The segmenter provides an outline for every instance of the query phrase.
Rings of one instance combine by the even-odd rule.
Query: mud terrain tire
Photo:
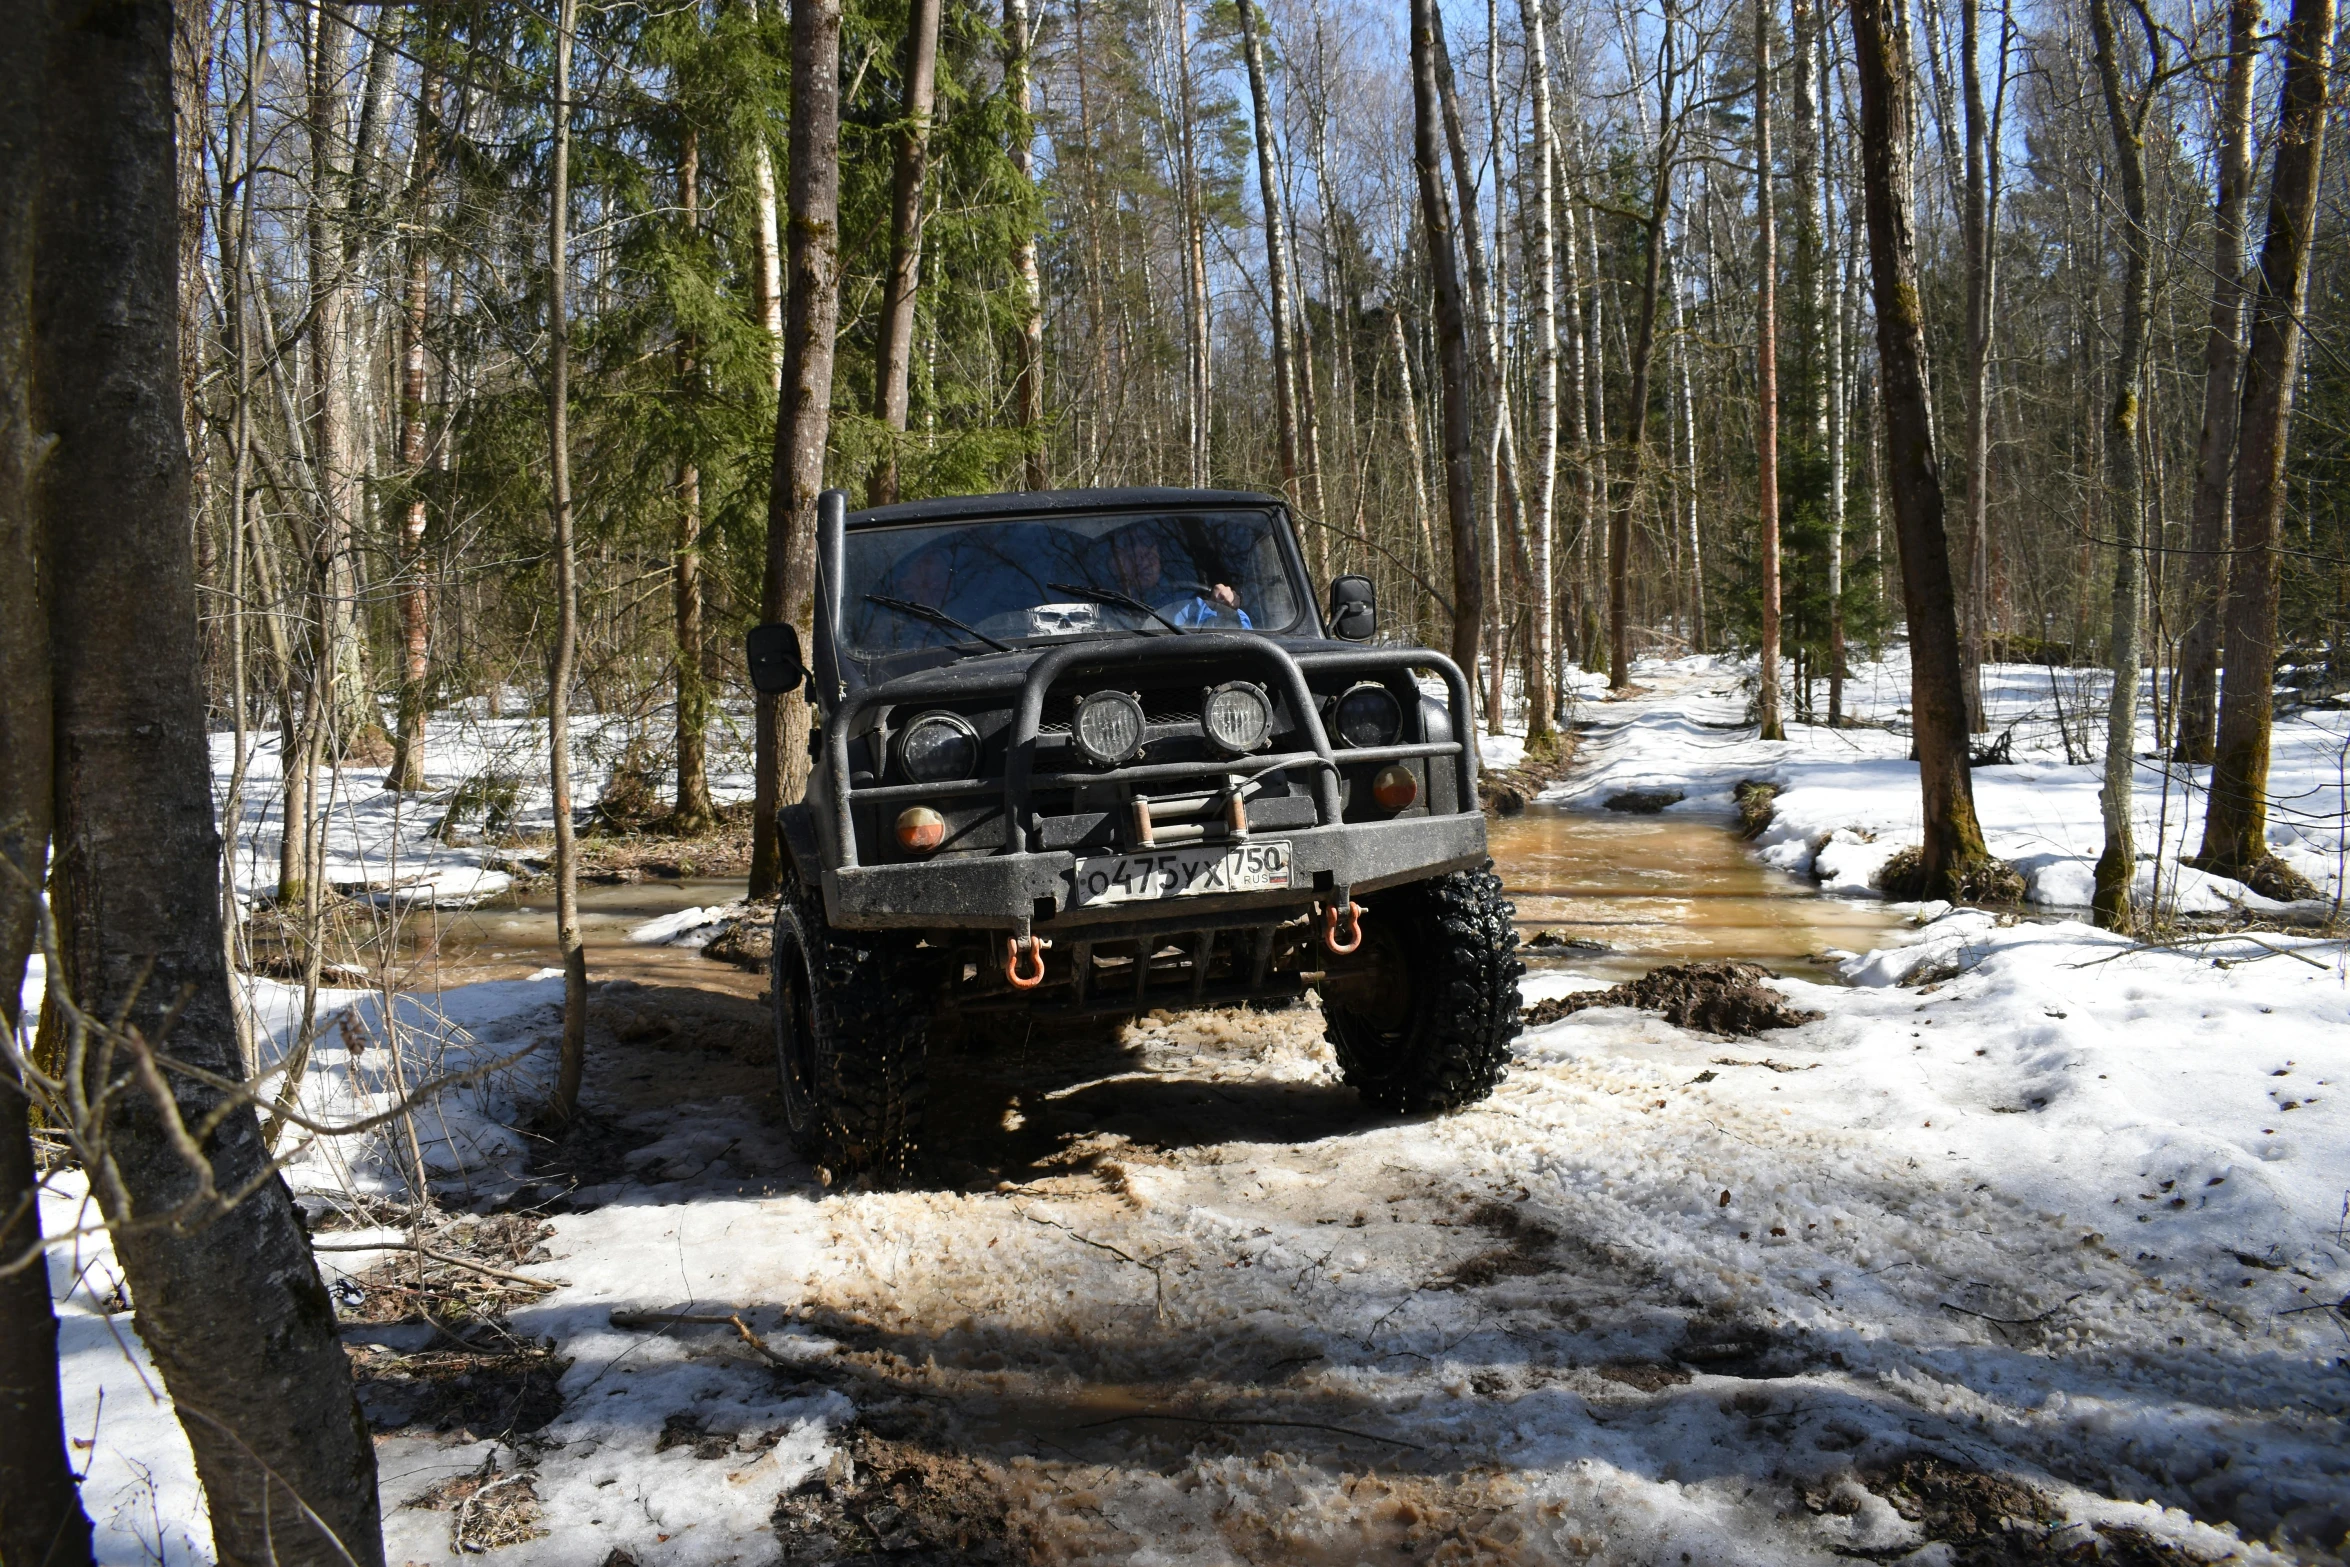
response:
[[[1376,962],[1403,980],[1402,1004],[1372,1017],[1325,999],[1326,1031],[1345,1079],[1371,1105],[1391,1113],[1420,1114],[1445,1111],[1486,1098],[1505,1074],[1512,1041],[1521,1029],[1519,983],[1525,965],[1517,958],[1514,912],[1488,862],[1487,869],[1456,873],[1375,894],[1365,901],[1364,934]]]
[[[862,1175],[888,1187],[909,1179],[919,1144],[924,1106],[929,1002],[915,937],[897,932],[836,931],[828,925],[819,895],[793,885],[779,901],[770,969],[777,1061],[787,1126],[798,1149],[828,1185]]]

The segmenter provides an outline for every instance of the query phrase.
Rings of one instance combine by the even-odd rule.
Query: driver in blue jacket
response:
[[[1171,622],[1187,628],[1233,624],[1250,629],[1252,622],[1229,584],[1164,583],[1160,544],[1156,529],[1147,523],[1124,528],[1112,537],[1111,562],[1121,590],[1161,611]]]

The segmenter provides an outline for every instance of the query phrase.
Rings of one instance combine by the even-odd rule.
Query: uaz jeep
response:
[[[787,886],[776,916],[772,986],[782,1097],[795,1140],[830,1175],[903,1176],[918,1144],[929,1038],[1171,1009],[1285,1002],[1316,989],[1342,1076],[1373,1105],[1396,1113],[1442,1110],[1485,1097],[1501,1076],[1520,1021],[1513,914],[1487,861],[1469,688],[1454,662],[1425,648],[1360,646],[1376,629],[1371,581],[1340,576],[1321,615],[1283,501],[1255,493],[1120,488],[939,499],[848,514],[839,491],[820,498],[812,659],[788,624],[760,626],[748,638],[753,679],[762,692],[807,688],[814,719],[807,798],[780,813]]]

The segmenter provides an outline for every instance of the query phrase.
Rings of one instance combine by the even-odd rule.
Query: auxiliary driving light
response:
[[[947,824],[941,813],[927,806],[913,806],[901,812],[895,823],[896,837],[901,846],[909,852],[926,854],[938,848],[945,838]]]
[[[1261,688],[1247,682],[1232,682],[1205,693],[1202,714],[1204,731],[1215,744],[1230,753],[1246,753],[1263,744],[1270,729],[1273,707]]]
[[[899,766],[906,777],[912,782],[931,783],[969,779],[977,770],[981,747],[975,730],[965,719],[951,712],[935,711],[918,716],[901,733],[897,742]]]
[[[1398,764],[1390,764],[1379,771],[1374,777],[1371,791],[1374,799],[1380,807],[1389,811],[1399,811],[1415,802],[1418,792],[1418,779],[1410,769]]]
[[[1334,726],[1341,743],[1352,748],[1378,747],[1395,743],[1402,729],[1402,711],[1393,693],[1384,686],[1373,682],[1364,682],[1354,686],[1340,696],[1334,707]]]
[[[1079,749],[1095,763],[1109,767],[1125,762],[1141,749],[1145,734],[1145,716],[1141,704],[1133,695],[1118,691],[1100,691],[1078,699],[1073,715],[1072,731]]]

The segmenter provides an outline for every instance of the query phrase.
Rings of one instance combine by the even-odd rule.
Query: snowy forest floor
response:
[[[1112,1037],[934,1060],[928,1184],[903,1192],[822,1189],[780,1136],[764,1006],[726,988],[608,981],[594,991],[586,1125],[555,1146],[527,1134],[552,1048],[418,1116],[415,1136],[315,1150],[293,1174],[318,1222],[378,1440],[390,1561],[434,1562],[461,1548],[517,1564],[827,1561],[1274,1562],[2339,1562],[2350,1530],[2350,1151],[2350,1004],[2340,943],[2313,934],[2239,934],[2143,949],[2057,916],[2095,843],[2095,774],[2023,713],[2030,670],[2015,678],[2018,766],[1977,778],[1994,850],[2026,864],[2041,919],[1925,906],[1897,944],[1840,959],[1843,984],[1779,983],[1816,1021],[1748,1040],[1702,1036],[1630,1008],[1595,1007],[1525,1032],[1508,1082],[1484,1105],[1418,1121],[1370,1116],[1339,1083],[1314,1009],[1146,1017]],[[1584,748],[1558,796],[1577,805],[1640,789],[1726,822],[1735,781],[1781,786],[1765,857],[1851,893],[1915,823],[1914,774],[1892,729],[1797,730],[1782,747],[1746,738],[1736,669],[1701,662],[1643,667],[1644,697],[1584,704]],[[56,1260],[69,1407],[107,1560],[207,1560],[200,1493],[99,1241]],[[543,977],[401,997],[392,1008],[409,1074],[553,1036],[561,986]],[[2279,788],[2304,814],[2279,849],[2330,893],[2339,867],[2336,712],[2279,732]],[[337,990],[304,1086],[314,1112],[378,1104],[394,1081],[380,995]],[[421,1161],[443,1197],[434,1250],[560,1283],[532,1290],[399,1251],[401,1171]],[[2187,781],[2149,768],[2143,798],[2174,857]],[[1528,975],[1529,1003],[1600,984],[1568,956]],[[1898,720],[1897,672],[1854,692],[1862,717]],[[261,980],[254,1000],[282,1040],[299,993]],[[2164,885],[2242,911],[2247,895],[2163,868]],[[78,1211],[63,1182],[47,1204],[52,1227]]]

